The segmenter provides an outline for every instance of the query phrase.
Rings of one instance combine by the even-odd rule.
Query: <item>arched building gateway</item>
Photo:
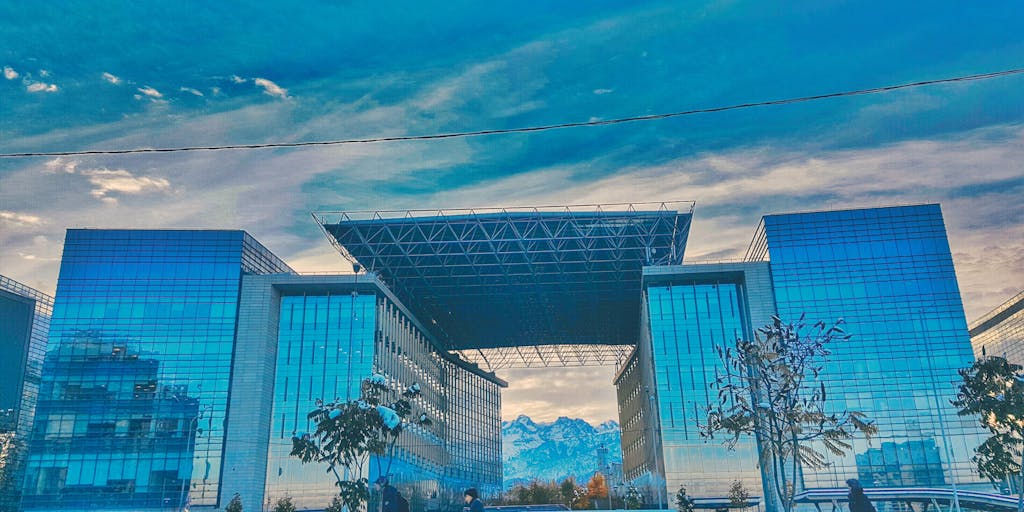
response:
[[[500,391],[506,384],[492,372],[506,367],[615,365],[626,478],[646,493],[649,503],[667,505],[681,483],[697,497],[724,497],[736,479],[757,496],[763,488],[753,439],[731,451],[700,439],[697,430],[719,362],[712,347],[748,337],[772,317],[845,320],[853,340],[837,345],[823,375],[836,407],[863,411],[876,421],[880,434],[869,443],[860,438],[826,470],[803,472],[806,488],[835,487],[851,476],[876,486],[967,486],[979,483],[969,460],[981,437],[971,418],[959,418],[949,404],[958,370],[973,361],[970,342],[939,205],[924,205],[764,216],[742,262],[684,264],[692,202],[526,208],[313,214],[329,239],[358,271],[351,275],[299,275],[243,231],[68,230],[26,472],[22,506],[27,510],[210,510],[222,507],[237,492],[248,510],[287,495],[301,508],[322,509],[336,490],[320,466],[304,466],[288,456],[293,433],[312,430],[305,416],[316,398],[353,397],[360,379],[376,371],[397,382],[418,382],[423,392],[414,407],[436,420],[432,425],[408,430],[390,475],[415,506],[434,491],[454,504],[464,486],[496,492],[501,486]]]

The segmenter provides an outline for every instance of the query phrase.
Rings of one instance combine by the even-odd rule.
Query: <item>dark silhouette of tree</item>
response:
[[[638,489],[631,484],[628,489],[624,500],[626,509],[632,510],[636,510],[640,508],[644,499]]]
[[[692,512],[695,508],[695,502],[693,498],[689,496],[684,486],[681,485],[675,496],[677,508],[680,512]]]
[[[1024,510],[1024,492],[1021,492],[1022,444],[1024,437],[1024,376],[1022,366],[1008,362],[1004,357],[988,356],[983,352],[983,356],[968,368],[959,370],[962,381],[955,399],[950,402],[959,409],[958,414],[962,416],[976,415],[981,423],[992,435],[975,450],[974,461],[980,474],[994,482],[1009,480],[1019,495],[1018,511]]]
[[[286,496],[278,499],[273,509],[273,512],[295,512],[296,508],[292,502],[291,498]]]
[[[239,493],[235,493],[234,495],[225,508],[225,512],[243,512],[243,507]]]
[[[343,512],[343,504],[338,496],[333,497],[331,502],[324,510],[324,512]]]
[[[749,500],[750,494],[743,485],[741,481],[735,480],[730,488],[729,497],[731,507],[746,508],[750,506]]]

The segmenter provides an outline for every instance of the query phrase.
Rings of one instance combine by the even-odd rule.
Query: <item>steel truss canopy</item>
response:
[[[438,336],[453,350],[560,345],[634,345],[639,333],[642,266],[681,264],[692,215],[694,202],[651,203],[439,210],[320,212],[312,214],[337,249],[355,266],[375,273],[422,322],[436,327]]]

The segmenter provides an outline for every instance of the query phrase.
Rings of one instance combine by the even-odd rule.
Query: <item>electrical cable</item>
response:
[[[792,104],[841,97],[873,94],[897,90],[946,83],[976,81],[1024,73],[1024,68],[1020,68],[987,73],[913,82],[872,88],[837,92],[817,95],[746,103],[612,119],[574,122],[513,128],[414,135],[316,141],[176,147],[164,148],[141,148],[127,149],[0,153],[0,158],[44,157],[135,154],[142,153],[162,153],[279,148],[289,148],[412,141],[435,140],[505,134],[537,132],[580,127],[603,126],[634,122],[657,120],[706,113],[712,113],[757,107]]]

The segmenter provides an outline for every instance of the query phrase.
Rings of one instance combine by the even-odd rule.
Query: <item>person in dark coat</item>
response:
[[[465,503],[469,505],[469,512],[484,512],[484,507],[483,502],[479,498],[478,490],[474,488],[465,489],[464,498]]]
[[[849,479],[845,482],[849,486],[848,500],[850,512],[876,512],[876,509],[865,494],[859,480],[855,479]]]
[[[380,476],[375,482],[381,491],[382,512],[399,512],[398,493],[397,489],[389,484],[388,478],[384,476]]]

